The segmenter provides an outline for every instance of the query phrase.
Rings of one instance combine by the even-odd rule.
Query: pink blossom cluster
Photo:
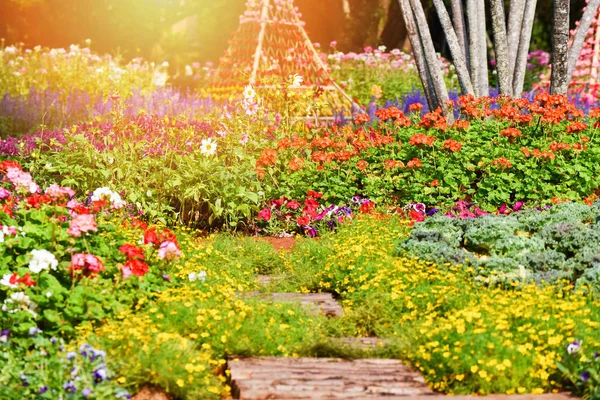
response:
[[[67,187],[62,187],[56,184],[51,184],[44,192],[51,197],[55,201],[61,201],[65,200],[67,201],[73,197],[75,193],[71,188]]]
[[[22,171],[21,169],[9,167],[6,172],[5,179],[6,180],[14,185],[17,190],[23,189],[31,193],[35,193],[39,191],[39,187],[33,180],[30,174]]]
[[[67,233],[75,237],[80,237],[82,233],[97,232],[97,226],[94,215],[90,214],[85,214],[81,215],[77,215],[70,221],[70,225]]]

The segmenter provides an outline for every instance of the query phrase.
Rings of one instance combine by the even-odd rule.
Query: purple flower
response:
[[[92,349],[92,353],[90,357],[90,360],[93,362],[98,358],[102,360],[103,361],[106,356],[106,355],[105,351]]]
[[[101,382],[107,378],[107,373],[106,369],[102,368],[97,368],[93,373],[94,380],[98,383]]]
[[[0,343],[6,343],[8,340],[9,334],[10,336],[10,331],[8,330],[2,330],[0,333]]]
[[[585,371],[580,374],[581,381],[585,383],[586,382],[590,379],[591,376],[590,372],[586,371]]]
[[[166,274],[164,274],[163,273],[162,278],[169,282],[172,282],[172,280],[170,276]]]
[[[77,389],[73,380],[71,380],[63,384],[63,388],[68,392],[74,393],[77,392]]]
[[[67,360],[71,361],[76,358],[77,354],[77,353],[72,351],[72,352],[67,353],[66,357],[67,359]]]
[[[306,226],[305,229],[306,234],[310,237],[313,238],[317,236],[317,231],[314,227],[308,226]]]
[[[567,346],[567,350],[568,354],[574,354],[580,351],[582,342],[578,340],[575,340],[575,341],[571,343]]]
[[[29,386],[29,382],[27,381],[28,377],[28,376],[23,374],[19,376],[22,381],[22,386],[26,387]]]
[[[437,208],[432,208],[428,211],[427,211],[426,215],[430,217],[434,215],[439,212],[439,209]]]
[[[82,396],[85,398],[89,397],[92,393],[92,389],[88,388],[84,388],[82,391]]]
[[[426,209],[426,206],[422,203],[417,203],[413,205],[414,210],[421,213],[424,213]]]
[[[131,397],[128,392],[124,391],[117,393],[115,397],[118,398],[124,398],[128,400],[132,398]]]
[[[515,212],[521,210],[524,204],[523,202],[519,201],[514,204],[513,209]]]
[[[48,389],[48,387],[46,386],[42,386],[39,390],[39,394],[41,394],[45,393]]]
[[[29,329],[29,335],[31,336],[35,336],[37,334],[42,332],[42,330],[37,327],[33,327]]]
[[[596,352],[593,356],[594,359],[598,359],[600,357],[600,353]]]

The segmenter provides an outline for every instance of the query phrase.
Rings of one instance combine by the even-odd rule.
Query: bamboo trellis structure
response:
[[[321,87],[328,102],[334,110],[350,111],[357,106],[351,97],[331,79],[327,67],[307,34],[298,8],[294,6],[293,0],[247,0],[246,10],[240,18],[240,25],[230,41],[229,48],[221,59],[216,72],[207,89],[216,98],[232,98],[241,93],[246,85],[251,85],[256,89],[272,89],[275,82],[285,80],[296,73],[304,79],[302,85],[294,90],[314,90],[315,86]]]

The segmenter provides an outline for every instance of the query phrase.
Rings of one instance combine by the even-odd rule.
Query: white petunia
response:
[[[303,77],[297,74],[293,74],[295,75],[290,75],[290,80],[291,82],[289,87],[292,88],[299,88],[303,82]]]

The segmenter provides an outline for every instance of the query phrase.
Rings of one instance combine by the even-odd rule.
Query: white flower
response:
[[[576,339],[575,341],[571,343],[567,346],[567,350],[568,354],[573,354],[578,352],[581,350],[582,340],[578,340]]]
[[[2,307],[2,311],[12,313],[22,310],[28,311],[32,316],[37,317],[37,313],[34,311],[37,307],[36,303],[31,302],[30,298],[23,292],[17,292],[12,294],[11,294],[10,298],[5,299],[4,303]]]
[[[185,67],[185,75],[188,76],[192,76],[193,74],[193,70],[191,66],[187,65]]]
[[[94,201],[105,200],[110,203],[112,208],[117,209],[124,207],[126,204],[118,193],[114,192],[107,187],[102,187],[95,190],[92,195],[91,200]]]
[[[251,85],[247,85],[249,86],[246,86],[243,93],[245,98],[249,100],[254,98],[256,93],[255,92],[255,91]]]
[[[303,77],[297,74],[293,74],[295,75],[290,75],[290,77],[291,83],[289,87],[292,88],[299,88],[300,86],[303,82]]]
[[[188,278],[190,282],[201,281],[201,282],[205,282],[206,276],[207,276],[206,271],[200,271],[199,273],[193,272],[188,274]]]
[[[46,297],[50,298],[52,295],[53,294],[49,291],[45,293]]]
[[[53,254],[46,250],[42,249],[43,250],[32,250],[30,254],[31,258],[28,265],[30,270],[34,273],[39,273],[43,270],[47,270],[49,269],[56,270],[58,265],[58,261]]]
[[[201,141],[201,145],[200,150],[202,154],[207,155],[212,155],[216,152],[217,146],[216,142],[215,142],[211,139],[204,139]]]
[[[10,278],[11,278],[13,274],[8,273],[10,274],[5,274],[0,282],[0,285],[6,286],[10,288],[14,288],[18,287],[18,284],[16,283],[12,284],[11,282],[10,284]]]

